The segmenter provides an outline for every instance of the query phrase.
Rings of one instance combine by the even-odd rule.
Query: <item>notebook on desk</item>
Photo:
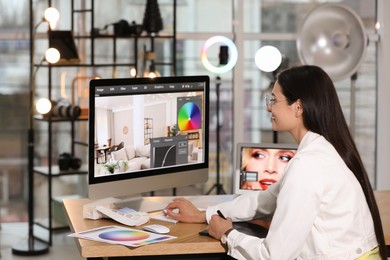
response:
[[[266,237],[268,233],[268,229],[264,227],[253,223],[247,222],[233,222],[233,228],[240,232],[244,233],[244,234],[261,238],[265,238]],[[208,229],[206,229],[204,230],[199,232],[199,234],[205,236],[209,236]]]
[[[248,235],[257,237],[261,238],[265,238],[266,237],[268,233],[268,229],[259,225],[253,223],[247,222],[234,222],[233,224],[233,228],[240,232],[244,233]]]

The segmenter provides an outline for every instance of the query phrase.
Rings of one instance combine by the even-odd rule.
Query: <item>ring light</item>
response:
[[[202,48],[201,57],[202,62],[205,68],[211,72],[218,74],[222,74],[227,72],[231,70],[236,64],[238,59],[238,53],[237,48],[233,41],[232,42],[229,38],[222,36],[216,36],[209,38],[205,43]],[[213,66],[209,61],[207,57],[207,52],[208,48],[218,42],[222,43],[225,45],[227,45],[230,51],[230,57],[227,64],[223,66]]]
[[[264,46],[257,50],[256,54],[255,55],[255,63],[258,68],[262,71],[267,72],[272,72],[276,70],[280,65],[282,61],[282,56],[280,52],[276,47],[270,46]]]

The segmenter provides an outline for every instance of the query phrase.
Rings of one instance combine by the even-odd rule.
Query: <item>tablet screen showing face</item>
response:
[[[296,152],[297,146],[290,144],[269,144],[239,143],[238,145],[234,187],[234,192],[239,194],[254,190],[266,190],[271,185],[281,179],[284,173],[284,170],[289,161],[293,158]]]

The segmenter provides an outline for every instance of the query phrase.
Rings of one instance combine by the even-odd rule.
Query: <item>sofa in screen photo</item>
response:
[[[142,146],[136,146],[138,147],[130,146],[126,146],[123,148],[116,151],[111,152],[111,157],[114,162],[118,162],[119,166],[119,172],[127,171],[133,171],[145,169],[150,169],[150,145],[144,145]]]

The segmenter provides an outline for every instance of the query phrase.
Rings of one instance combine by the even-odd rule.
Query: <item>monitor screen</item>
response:
[[[265,190],[274,183],[280,180],[284,173],[284,169],[290,160],[296,153],[297,145],[291,144],[277,144],[269,143],[271,144],[259,143],[238,143],[237,148],[237,152],[236,169],[234,179],[234,194],[240,194],[254,190]]]
[[[93,199],[112,197],[123,197],[142,194],[146,192],[191,185],[206,182],[208,178],[208,148],[209,88],[209,76],[183,76],[175,77],[112,79],[99,79],[90,81],[89,128],[89,197]]]

